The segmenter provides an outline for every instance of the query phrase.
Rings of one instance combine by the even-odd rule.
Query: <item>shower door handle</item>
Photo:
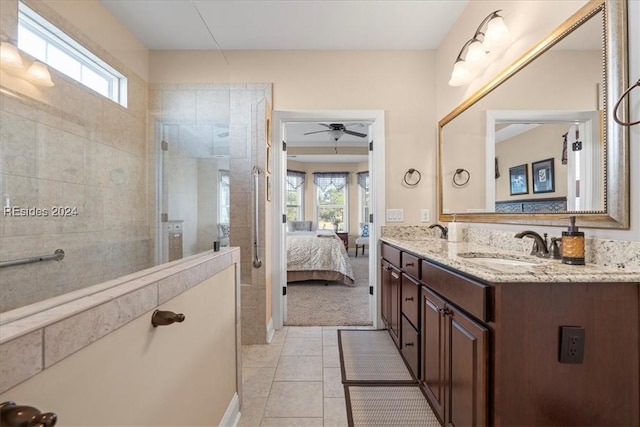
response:
[[[254,257],[253,264],[254,268],[260,268],[262,265],[262,261],[260,260],[258,243],[259,239],[259,178],[260,170],[258,166],[253,166],[254,184]]]

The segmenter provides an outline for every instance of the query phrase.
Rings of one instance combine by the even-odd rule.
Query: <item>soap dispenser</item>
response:
[[[459,242],[463,241],[463,224],[456,222],[456,218],[454,214],[452,222],[448,224],[448,234],[447,232],[448,241],[453,242]]]
[[[578,230],[578,228],[575,224],[576,216],[570,216],[570,225],[567,231],[562,232],[562,242],[561,246],[562,256],[562,263],[572,265],[585,265],[585,242],[584,233]]]

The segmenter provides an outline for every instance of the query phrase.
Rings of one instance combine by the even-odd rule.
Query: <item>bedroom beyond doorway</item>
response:
[[[369,259],[368,252],[363,256],[348,255],[353,268],[355,286],[348,286],[338,281],[309,281],[292,283],[288,283],[288,315],[285,325],[292,326],[371,326],[372,322],[369,315],[369,284],[368,269]]]

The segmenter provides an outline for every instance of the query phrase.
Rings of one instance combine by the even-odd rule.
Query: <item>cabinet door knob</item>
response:
[[[414,346],[414,343],[412,342],[407,342],[409,343],[405,343],[404,346],[406,347],[410,347]]]
[[[407,297],[406,296],[405,301],[412,301],[415,299],[412,297]]]
[[[410,263],[406,263],[405,266],[407,267],[414,266],[414,263],[412,262]]]

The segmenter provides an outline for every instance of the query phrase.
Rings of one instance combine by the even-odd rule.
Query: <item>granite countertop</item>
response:
[[[420,240],[400,240],[389,237],[382,237],[382,241],[398,247],[417,256],[433,261],[484,281],[496,283],[541,282],[640,282],[640,270],[633,270],[589,264],[580,266],[562,264],[560,260],[539,258],[534,256],[510,252],[493,247],[474,243],[460,242],[451,242],[437,238],[427,238]]]

